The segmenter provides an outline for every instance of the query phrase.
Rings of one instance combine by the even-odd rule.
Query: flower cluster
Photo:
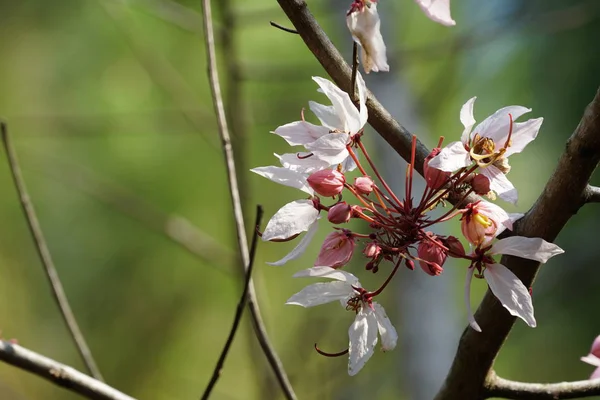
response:
[[[403,197],[394,193],[379,172],[362,139],[368,117],[366,103],[366,86],[360,74],[356,74],[357,105],[350,96],[328,80],[317,77],[313,78],[332,105],[309,102],[309,107],[319,121],[318,125],[306,121],[302,111],[300,120],[278,127],[273,133],[281,137],[291,146],[299,146],[296,151],[276,156],[280,165],[254,168],[254,172],[277,183],[304,191],[301,199],[286,204],[273,215],[262,234],[264,241],[289,241],[303,235],[296,247],[283,258],[270,264],[280,266],[302,255],[317,231],[319,220],[324,216],[334,226],[322,245],[313,267],[297,273],[293,277],[327,278],[331,281],[311,284],[289,299],[286,304],[310,307],[339,300],[343,308],[354,313],[355,318],[348,331],[349,341],[348,350],[333,355],[316,348],[319,353],[328,356],[349,355],[348,370],[350,375],[356,374],[371,356],[380,337],[382,350],[387,351],[395,348],[398,336],[383,307],[375,300],[387,287],[402,265],[413,271],[417,263],[426,274],[436,277],[443,273],[448,257],[466,260],[465,301],[469,324],[476,331],[482,331],[471,310],[470,288],[473,277],[485,280],[491,291],[511,315],[519,317],[532,328],[536,326],[530,291],[511,270],[500,263],[500,255],[516,256],[543,263],[563,251],[557,246],[542,239],[507,235],[502,239],[497,238],[505,229],[512,230],[513,224],[522,214],[509,214],[499,206],[480,197],[470,202],[474,194],[494,200],[498,197],[512,203],[517,203],[517,191],[505,175],[510,172],[509,157],[522,151],[537,135],[543,120],[539,118],[520,122],[514,122],[531,109],[520,106],[511,106],[500,109],[477,125],[473,113],[475,98],[468,100],[459,113],[464,129],[461,139],[442,148],[443,138],[425,159],[422,168],[426,186],[422,194],[413,193],[417,137],[413,137],[411,159],[407,171]],[[389,70],[382,38],[376,0],[354,0],[347,14],[347,24],[354,39],[362,47],[362,64],[366,73]],[[364,270],[384,276],[379,287],[373,290],[364,289],[356,276],[343,269],[361,252]],[[428,17],[445,25],[455,25],[450,16],[449,0],[416,0]],[[433,226],[454,219],[459,220],[463,239],[436,233]],[[459,199],[441,215],[433,216],[431,211],[444,204],[451,193]],[[584,360],[598,362],[598,355],[594,353]],[[348,225],[351,220],[362,220],[362,225]],[[468,252],[462,242],[468,242]]]
[[[277,183],[299,189],[305,193],[305,197],[285,205],[270,219],[262,235],[264,241],[289,241],[304,233],[298,245],[282,259],[271,264],[279,266],[299,257],[305,250],[317,230],[319,220],[324,215],[333,226],[333,231],[325,238],[313,267],[298,273],[294,277],[328,278],[333,281],[312,284],[290,298],[287,304],[309,307],[339,300],[344,308],[356,314],[350,329],[348,350],[338,354],[349,354],[348,372],[355,375],[371,356],[380,336],[382,349],[387,352],[396,346],[397,334],[382,306],[374,299],[382,293],[402,265],[413,271],[417,262],[425,273],[434,277],[442,274],[447,257],[467,260],[465,298],[470,326],[477,331],[482,331],[471,312],[470,287],[473,277],[484,279],[492,292],[511,315],[522,318],[531,328],[536,326],[530,292],[514,273],[499,262],[499,255],[513,255],[542,263],[563,251],[557,246],[541,239],[513,236],[496,239],[506,229],[512,230],[514,221],[522,214],[510,215],[499,206],[483,199],[465,204],[467,197],[473,193],[494,198],[494,191],[501,199],[516,200],[516,190],[507,184],[508,156],[519,152],[537,135],[542,119],[533,119],[520,124],[512,121],[529,110],[519,106],[506,107],[498,111],[474,128],[473,98],[462,107],[460,118],[465,128],[461,140],[440,149],[442,140],[425,160],[423,167],[426,187],[418,202],[413,191],[416,140],[413,136],[413,149],[405,184],[405,195],[402,199],[393,192],[381,175],[362,141],[363,131],[367,118],[365,83],[359,74],[357,78],[358,106],[353,105],[349,95],[324,78],[313,78],[332,105],[310,102],[309,106],[320,122],[318,126],[303,119],[277,128],[274,132],[292,146],[301,146],[300,151],[276,156],[281,166],[256,167],[252,171]],[[359,251],[364,259],[364,270],[385,275],[379,288],[371,290],[364,289],[356,276],[343,270]],[[435,234],[432,226],[452,219],[459,219],[462,233],[471,250],[467,251],[458,237]],[[462,199],[440,216],[432,217],[430,211],[443,204],[450,192],[461,194]],[[350,229],[348,223],[352,219],[366,222],[360,230]],[[357,170],[358,176],[350,178],[352,170]]]

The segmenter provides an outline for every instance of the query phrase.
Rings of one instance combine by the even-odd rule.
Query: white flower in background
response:
[[[353,38],[361,47],[361,57],[362,63],[365,73],[384,71],[385,72],[389,71],[386,54],[386,47],[380,31],[380,19],[377,10],[377,5],[376,0],[355,0],[347,14],[346,21]]]
[[[544,118],[531,119],[521,123],[513,123],[517,118],[532,110],[521,106],[508,106],[499,110],[472,129],[476,122],[473,116],[473,107],[476,96],[463,105],[460,114],[460,119],[465,128],[460,142],[452,142],[442,149],[440,153],[429,162],[429,166],[444,171],[453,171],[470,166],[475,162],[479,168],[479,172],[487,177],[490,182],[490,189],[498,194],[503,200],[516,204],[518,198],[517,191],[505,175],[510,171],[508,157],[522,151],[528,143],[535,139],[542,123]]]
[[[311,307],[339,300],[343,307],[356,312],[356,317],[349,329],[349,352],[348,372],[351,376],[357,374],[372,355],[378,340],[378,331],[381,338],[381,347],[384,352],[395,348],[398,337],[397,333],[386,314],[384,308],[376,302],[372,301],[366,296],[367,291],[362,288],[357,278],[353,275],[344,271],[326,267],[315,267],[295,273],[294,277],[319,277],[332,279],[335,281],[311,284],[291,297],[286,303],[306,307]]]
[[[451,18],[450,7],[450,0],[416,0],[417,3],[421,8],[428,18],[443,25],[450,26],[456,25],[456,22]]]
[[[304,121],[298,121],[278,127],[273,133],[283,137],[291,146],[302,145],[306,149],[307,153],[289,153],[278,156],[283,166],[294,171],[310,173],[342,164],[342,171],[354,170],[355,166],[346,148],[354,135],[362,131],[368,119],[366,104],[366,87],[363,78],[358,73],[357,78],[357,87],[360,111],[355,106],[348,95],[330,81],[319,77],[312,78],[320,86],[320,90],[328,97],[333,105],[329,106],[310,101],[309,105],[311,110],[321,122],[322,126],[318,126]]]
[[[528,290],[515,274],[503,265],[495,262],[492,256],[500,254],[511,255],[544,263],[552,257],[564,252],[561,248],[540,238],[532,238],[513,236],[498,241],[488,248],[483,249],[477,248],[473,254],[474,260],[468,269],[464,293],[469,323],[474,330],[481,332],[481,329],[475,320],[470,303],[470,286],[473,274],[476,268],[481,274],[482,270],[491,291],[508,311],[511,315],[521,318],[531,327],[536,327],[531,296]]]

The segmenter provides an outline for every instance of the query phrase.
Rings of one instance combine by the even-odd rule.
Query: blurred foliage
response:
[[[198,1],[142,0],[129,1],[29,0],[18,2],[0,1],[0,114],[8,121],[35,206],[72,306],[108,384],[143,399],[196,399],[204,389],[229,329],[240,290],[239,266],[233,262],[234,232],[225,175],[207,83]],[[600,34],[600,2],[587,0],[453,1],[456,28],[445,28],[426,19],[412,1],[400,0],[393,6],[381,0],[382,23],[400,25],[397,37],[387,39],[393,76],[407,81],[429,136],[418,134],[431,147],[442,134],[451,142],[462,131],[457,114],[465,100],[477,94],[476,118],[480,120],[505,104],[522,104],[533,108],[532,116],[546,118],[539,139],[512,160],[511,178],[520,191],[520,205],[509,211],[525,211],[532,205],[551,172],[565,143],[599,84],[600,56],[596,42]],[[324,101],[310,77],[325,74],[299,38],[269,27],[269,19],[289,25],[274,1],[233,1],[215,7],[220,46],[229,33],[232,48],[221,54],[221,78],[226,88],[236,84],[236,112],[228,117],[244,129],[246,137],[236,149],[246,155],[240,168],[245,208],[251,213],[256,202],[264,205],[267,217],[300,194],[246,172],[252,166],[274,164],[273,154],[287,151],[284,142],[268,132],[297,118],[309,99]],[[518,321],[497,362],[498,373],[507,378],[539,382],[585,379],[592,369],[579,361],[600,331],[596,308],[600,301],[596,205],[583,208],[556,240],[567,252],[544,266],[533,292],[539,326],[533,330]],[[358,388],[378,399],[402,398],[407,381],[398,386],[400,352],[376,355],[356,378],[346,376],[346,360],[321,358],[311,349],[314,342],[334,352],[345,347],[351,318],[334,304],[306,310],[283,305],[286,299],[307,283],[290,279],[292,273],[310,265],[327,230],[323,227],[311,250],[300,260],[278,269],[264,263],[281,258],[294,244],[260,244],[254,277],[270,335],[301,399],[351,398]],[[54,304],[21,213],[6,164],[0,167],[0,182],[6,194],[0,198],[0,302],[0,325],[4,338],[16,338],[22,345],[82,370],[81,363]],[[247,322],[240,331],[213,396],[217,399],[260,399],[281,397]],[[0,365],[0,397],[4,399],[70,399],[76,396],[10,366]],[[172,214],[183,216],[217,242],[205,257],[195,257],[158,231]],[[335,43],[347,54],[352,45],[341,14],[332,13],[326,1],[312,0],[309,5]],[[452,281],[459,315],[463,315],[462,272]],[[146,224],[131,216],[147,204],[157,211]],[[405,304],[396,304],[382,300],[391,315],[401,313]],[[225,6],[234,17],[233,24],[220,18]],[[231,76],[231,63],[237,63],[239,76]],[[485,285],[476,282],[479,298]],[[376,285],[377,276],[363,279]],[[123,199],[121,189],[132,195]],[[367,76],[367,84],[379,77]]]

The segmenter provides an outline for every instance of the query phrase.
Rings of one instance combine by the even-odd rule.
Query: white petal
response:
[[[429,162],[429,167],[431,167],[444,171],[452,172],[464,167],[471,165],[471,161],[469,153],[464,147],[463,142],[453,142],[441,149],[440,153]]]
[[[304,146],[313,153],[313,157],[309,157],[312,158],[329,163],[329,165],[336,165],[342,162],[347,158],[349,154],[346,148],[347,143],[350,141],[350,136],[345,133],[333,133],[322,137],[313,143]]]
[[[516,275],[507,268],[501,264],[492,264],[487,266],[484,272],[484,276],[492,292],[509,312],[512,315],[521,318],[531,327],[535,327],[536,323],[531,296],[526,288]]]
[[[357,314],[355,320],[349,329],[349,353],[348,372],[351,376],[355,375],[362,369],[364,365],[373,354],[375,346],[377,342],[377,321],[374,312],[369,308],[363,307]]]
[[[517,236],[513,236],[497,241],[490,250],[490,254],[502,254],[511,255],[533,260],[544,263],[553,256],[564,253],[564,251],[558,246],[552,243],[550,243],[540,238],[532,238]]]
[[[471,137],[474,137],[475,134],[492,139],[495,143],[497,149],[504,147],[510,129],[510,120],[509,113],[512,117],[513,122],[514,121],[524,114],[532,110],[521,106],[508,106],[497,111],[479,124],[472,132]]]
[[[275,239],[286,239],[301,232],[308,230],[318,217],[319,211],[315,209],[312,200],[298,200],[287,204],[280,209],[270,220],[262,235],[262,240],[267,241]]]
[[[381,337],[381,346],[383,351],[388,351],[392,350],[396,347],[398,336],[396,330],[389,319],[383,307],[377,302],[372,303],[377,321],[379,334]]]
[[[329,133],[330,129],[324,126],[319,126],[303,121],[297,121],[278,127],[273,133],[278,135],[285,139],[287,143],[293,146],[298,145],[304,145],[313,142],[322,136]]]
[[[443,25],[449,26],[453,26],[457,23],[451,18],[450,7],[450,0],[416,0],[417,3],[421,8],[428,18]]]
[[[311,307],[349,298],[355,293],[353,289],[349,285],[344,282],[335,281],[333,282],[321,282],[309,285],[288,299],[286,304],[291,305],[298,305],[304,307]]]
[[[356,81],[359,98],[359,117],[361,128],[364,127],[367,122],[368,118],[368,111],[366,105],[366,101],[367,89],[364,80],[359,72],[357,72]]]
[[[581,359],[580,360],[588,364],[598,367],[600,367],[600,358],[596,357],[593,355],[586,355],[588,356],[581,357]]]
[[[528,144],[536,138],[542,123],[543,123],[543,118],[538,118],[536,119],[531,119],[523,123],[516,123],[513,129],[513,133],[511,137],[511,144],[505,153],[505,157],[508,157],[513,154],[520,153],[526,146]]]
[[[364,70],[367,74],[371,71],[377,72],[382,71],[389,71],[389,66],[387,62],[386,49],[385,43],[380,31],[380,19],[377,10],[377,4],[373,1],[369,6],[365,6],[362,11],[355,11],[349,14],[346,19],[347,25],[354,39],[361,47],[361,58]]]
[[[469,136],[471,132],[472,128],[476,122],[474,117],[473,112],[474,103],[477,97],[473,97],[466,102],[461,109],[460,114],[460,120],[464,127],[463,133],[461,137],[461,143],[467,144],[469,140]]]
[[[524,216],[524,214],[522,213],[510,213],[508,214],[509,218],[509,224],[506,223],[500,226],[496,232],[496,236],[499,236],[504,230],[508,228],[512,230],[515,222]]]
[[[357,277],[350,273],[340,270],[329,267],[314,267],[300,271],[293,275],[293,277],[320,277],[333,279],[345,282],[349,285],[360,287],[360,285]]]
[[[313,189],[307,184],[306,177],[304,174],[286,168],[273,166],[266,166],[264,167],[259,167],[251,169],[252,172],[271,180],[276,183],[299,189],[310,195],[314,194]]]
[[[340,118],[336,113],[336,111],[333,106],[328,106],[324,105],[309,100],[309,107],[311,111],[315,114],[323,126],[327,127],[331,130],[339,130],[344,125]]]
[[[469,324],[474,330],[478,332],[483,332],[475,319],[472,310],[470,296],[470,288],[473,275],[474,271],[474,267],[469,267],[467,271],[464,290],[464,299],[467,311],[467,316]]]
[[[518,193],[516,189],[501,170],[491,164],[490,166],[484,168],[480,168],[479,171],[489,179],[490,183],[490,189],[497,193],[499,197],[503,200],[511,203],[516,205],[518,198]]]
[[[295,248],[283,258],[278,261],[274,262],[267,262],[267,264],[274,266],[281,266],[290,261],[296,259],[301,256],[309,245],[312,239],[318,230],[318,220],[316,220],[309,228],[307,232]]]
[[[296,172],[309,174],[329,167],[330,165],[329,163],[322,160],[317,159],[317,157],[311,156],[309,154],[289,153],[281,155],[274,154],[280,161],[282,165],[286,168]]]
[[[340,121],[344,125],[336,127],[339,130],[353,134],[358,132],[362,127],[360,124],[360,117],[359,112],[352,102],[348,94],[341,90],[330,81],[319,77],[313,77],[313,80],[319,85],[323,92],[330,100]]]

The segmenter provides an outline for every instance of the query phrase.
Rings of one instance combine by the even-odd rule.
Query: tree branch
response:
[[[247,275],[250,259],[237,180],[234,157],[223,104],[219,82],[213,31],[210,0],[202,0],[204,39],[208,62],[207,70],[211,92],[225,159],[229,188],[238,238],[238,246],[241,257],[242,267]],[[297,398],[295,394],[284,369],[273,347],[268,338],[258,305],[253,281],[251,277],[248,286],[248,305],[250,310],[252,323],[255,329],[255,333],[285,395],[288,400]]]
[[[6,363],[39,376],[51,382],[72,392],[77,393],[90,399],[99,400],[135,400],[135,399],[113,388],[98,380],[92,378],[72,368],[20,346],[0,339],[0,360]]]
[[[538,383],[526,383],[508,380],[497,376],[492,372],[486,384],[486,397],[499,397],[518,400],[518,399],[531,400],[553,400],[572,399],[600,395],[600,379],[546,384]]]
[[[584,203],[599,203],[600,201],[600,187],[599,187],[588,185],[585,190],[584,193],[583,199]]]
[[[51,288],[53,296],[71,336],[83,361],[91,375],[99,381],[103,381],[102,376],[75,318],[67,298],[59,276],[52,259],[23,178],[17,156],[12,144],[6,123],[0,121],[0,130],[11,173],[25,217],[37,251]]]
[[[553,241],[567,222],[584,203],[586,189],[591,175],[600,160],[600,88],[594,99],[588,106],[577,128],[566,144],[566,148],[544,190],[532,208],[515,226],[514,234],[529,237],[540,237],[548,241]],[[459,343],[457,353],[445,382],[435,399],[440,400],[461,398],[474,399],[484,397],[484,383],[491,370],[494,360],[510,331],[515,320],[488,290],[475,316],[483,332],[479,333],[469,328],[464,331]],[[539,264],[534,261],[504,256],[501,263],[511,269],[522,281],[527,288],[531,286],[539,269]]]
[[[255,228],[252,240],[250,252],[250,263],[247,269],[244,285],[241,297],[236,308],[236,312],[230,333],[227,339],[219,359],[216,364],[213,375],[202,396],[202,400],[207,400],[209,397],[211,392],[220,376],[226,358],[234,339],[246,305],[248,297],[248,291],[255,258],[258,240],[258,230],[259,230],[263,214],[263,210],[262,206],[258,205],[256,211]]]

